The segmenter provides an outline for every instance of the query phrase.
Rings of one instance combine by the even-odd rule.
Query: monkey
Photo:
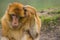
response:
[[[25,8],[28,14],[31,18],[29,24],[30,22],[30,27],[29,32],[31,36],[33,39],[34,40],[39,40],[40,36],[41,24],[41,20],[37,14],[37,12],[35,8],[29,5],[26,5]],[[30,14],[29,15],[29,13],[30,13]]]
[[[31,7],[33,6],[26,5],[24,6],[23,4],[14,2],[15,3],[11,3],[8,7],[6,11],[1,20],[2,28],[2,36],[1,40],[39,40],[40,34],[41,25],[41,21],[36,12],[35,8]]]

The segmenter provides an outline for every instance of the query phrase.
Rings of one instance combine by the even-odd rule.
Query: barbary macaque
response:
[[[41,25],[41,21],[36,12],[36,9],[31,6],[28,5],[24,6],[23,4],[19,3],[18,3],[14,2],[16,3],[11,3],[8,7],[4,15],[1,20],[2,28],[2,36],[1,40],[39,40],[40,34]]]

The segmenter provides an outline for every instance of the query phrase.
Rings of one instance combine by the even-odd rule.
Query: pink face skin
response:
[[[12,16],[12,26],[13,28],[17,28],[19,23],[18,22],[18,18],[16,16]]]

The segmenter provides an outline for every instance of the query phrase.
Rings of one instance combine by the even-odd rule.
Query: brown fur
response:
[[[35,8],[34,8],[30,6],[23,6],[22,4],[18,3],[13,3],[11,4],[10,4],[7,10],[6,11],[6,12],[2,18],[1,22],[2,26],[2,39],[0,40],[39,40],[40,33],[41,21],[39,17],[37,16]],[[22,16],[20,17],[25,17],[20,20],[19,21],[20,24],[19,25],[15,30],[10,23],[11,23],[10,19],[11,21],[9,14],[15,14],[17,12],[18,12],[17,15]],[[19,10],[18,11],[12,10],[15,9],[17,7]],[[23,10],[23,8],[24,8],[24,9]],[[24,11],[25,10],[27,11]],[[24,15],[24,13],[25,13],[25,14]]]

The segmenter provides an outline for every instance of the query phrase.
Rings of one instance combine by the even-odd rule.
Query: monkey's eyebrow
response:
[[[13,9],[19,11],[21,9],[18,8]]]
[[[17,16],[14,14],[12,14],[12,16]]]
[[[10,14],[10,16],[16,16],[16,14]]]

